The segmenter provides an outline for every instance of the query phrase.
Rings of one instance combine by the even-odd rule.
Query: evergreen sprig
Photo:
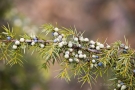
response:
[[[112,77],[111,79],[114,83],[114,90],[135,90],[135,50],[133,50],[128,44],[126,39],[126,44],[124,44],[120,41],[116,41],[116,42],[110,45],[107,44],[105,45],[106,42],[102,43],[98,41],[89,40],[88,38],[83,38],[83,33],[79,32],[79,33],[74,29],[70,28],[70,29],[62,27],[61,29],[57,28],[50,24],[45,24],[44,26],[43,24],[43,29],[42,33],[45,34],[45,37],[41,39],[40,36],[33,36],[35,35],[30,36],[26,34],[21,36],[18,40],[15,36],[15,34],[9,27],[2,26],[5,31],[0,34],[1,35],[0,40],[0,60],[5,60],[7,64],[11,65],[18,64],[22,66],[23,64],[23,59],[22,61],[23,53],[28,49],[32,51],[32,53],[36,51],[39,55],[41,57],[45,60],[42,66],[46,69],[49,68],[50,64],[55,64],[53,63],[58,62],[62,67],[62,69],[57,77],[62,78],[63,78],[67,81],[71,81],[71,77],[77,77],[79,82],[82,82],[82,86],[85,82],[87,82],[91,85],[92,82],[96,82],[96,78],[101,75],[101,77],[105,74],[107,74],[110,69],[112,73]],[[48,38],[52,33],[52,37]]]

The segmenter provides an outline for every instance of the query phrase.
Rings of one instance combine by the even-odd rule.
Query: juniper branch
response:
[[[4,58],[8,59],[12,58],[8,63],[12,65],[17,63],[22,64],[22,61],[16,56],[21,56],[22,58],[21,51],[22,50],[28,49],[26,48],[30,46],[33,51],[37,51],[41,57],[45,59],[45,64],[44,62],[43,67],[47,68],[51,64],[50,63],[54,64],[56,60],[63,68],[61,72],[57,77],[64,78],[67,80],[71,80],[69,76],[78,76],[79,81],[83,81],[83,85],[86,81],[90,84],[99,76],[103,76],[109,69],[111,69],[113,73],[113,79],[115,89],[113,90],[120,90],[118,89],[125,90],[134,90],[135,88],[135,84],[134,86],[135,80],[135,51],[128,46],[128,44],[126,45],[118,41],[110,45],[105,46],[105,45],[97,41],[96,42],[92,40],[90,42],[88,38],[84,38],[82,34],[83,33],[76,33],[78,32],[71,29],[63,28],[62,29],[56,28],[50,24],[46,24],[43,26],[45,35],[47,35],[51,33],[54,35],[51,39],[47,39],[47,40],[35,37],[27,36],[21,36],[20,40],[15,39],[15,34],[9,31],[11,30],[5,27],[4,28],[6,32],[2,33],[2,37],[0,41],[1,52],[4,54]],[[12,55],[10,55],[6,56],[5,53],[9,53],[9,50]],[[91,75],[95,75],[95,77],[93,76]]]

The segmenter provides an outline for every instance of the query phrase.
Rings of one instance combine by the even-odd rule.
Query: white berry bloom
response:
[[[123,81],[119,80],[118,79],[118,83],[121,83]]]
[[[12,49],[13,47],[13,49],[17,49],[17,45],[13,45]]]
[[[90,64],[90,68],[93,68],[94,66],[94,64]]]
[[[56,32],[53,33],[54,36],[58,36],[59,34]]]
[[[81,43],[80,45],[78,42],[77,47],[81,47]]]
[[[126,46],[125,45],[125,49],[128,49],[130,47]]]
[[[92,58],[96,58],[96,55],[92,55]]]
[[[60,30],[56,27],[55,29],[54,27],[54,31],[56,31],[56,32]]]
[[[69,58],[69,54],[65,54],[65,56],[64,56],[66,59]]]
[[[20,41],[16,40],[15,43],[17,45],[21,44],[20,43]]]
[[[69,48],[69,51],[72,52],[74,50],[71,48]]]
[[[75,36],[74,41],[76,41],[77,43],[78,39],[77,36],[76,38]]]
[[[95,45],[90,45],[91,48],[95,48]]]
[[[65,41],[60,42],[64,45],[67,45],[67,42]]]
[[[60,42],[64,45],[64,41]]]
[[[91,39],[90,44],[94,45],[96,43],[92,40]]]
[[[93,65],[96,67],[99,65],[95,64]]]
[[[69,42],[68,44],[68,48],[69,46],[70,48],[73,46],[72,42]]]
[[[83,56],[83,58],[86,58],[87,57],[85,53]]]
[[[76,54],[75,57],[78,58],[78,54]]]
[[[81,47],[81,44],[79,44],[78,47]]]
[[[96,42],[97,46],[100,46],[101,43],[100,42]]]
[[[32,42],[31,43],[32,46],[36,44],[35,43],[34,41]]]
[[[26,40],[24,38],[20,38],[20,42],[24,42]]]
[[[79,63],[79,59],[75,58],[74,60],[78,63]]]
[[[104,48],[104,45],[102,44],[99,45],[100,48]]]
[[[60,35],[58,37],[59,39],[63,39],[61,38],[64,36]]]
[[[40,47],[43,48],[44,48],[44,44],[40,44]]]
[[[68,42],[64,41],[63,45],[67,45],[67,43]]]
[[[122,85],[121,88],[121,90],[125,90],[127,88],[126,85]]]
[[[80,50],[79,49],[78,54],[82,54],[82,51]]]
[[[87,42],[90,40],[87,38],[85,38],[84,41]]]
[[[70,57],[69,62],[73,62],[73,59],[71,58]]]
[[[97,61],[94,59],[93,58],[92,63],[95,63]]]
[[[71,52],[67,51],[66,50],[65,54],[69,54]]]
[[[120,88],[121,86],[121,84],[117,84],[117,87]]]
[[[57,39],[53,39],[55,40],[52,42],[56,43],[57,41]]]
[[[59,42],[61,40],[58,38],[56,38],[56,41]]]
[[[84,41],[84,39],[82,36],[80,37],[79,38],[80,41]]]
[[[79,58],[83,58],[83,55],[81,54],[79,54]]]
[[[115,88],[114,90],[116,90]]]
[[[58,47],[62,47],[64,45],[60,42],[58,45]]]
[[[96,50],[100,50],[100,47],[98,46],[96,46]]]
[[[107,45],[106,48],[109,49],[112,47],[109,45]]]

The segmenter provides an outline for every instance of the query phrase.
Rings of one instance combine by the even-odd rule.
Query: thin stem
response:
[[[37,40],[37,42],[42,43],[49,43],[53,41],[51,40]],[[15,42],[17,40],[0,40],[0,42]],[[23,42],[30,43],[28,42],[33,42],[35,40],[26,40]]]

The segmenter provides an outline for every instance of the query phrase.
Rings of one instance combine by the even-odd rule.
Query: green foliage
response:
[[[6,31],[1,34],[0,46],[1,50],[0,49],[1,54],[0,59],[2,60],[6,60],[7,64],[11,65],[18,64],[22,66],[23,64],[22,57],[24,56],[21,54],[25,53],[25,49],[34,52],[38,52],[40,57],[44,59],[44,63],[42,65],[43,68],[48,69],[50,65],[51,64],[55,64],[55,62],[59,63],[61,65],[62,69],[57,77],[59,78],[63,78],[67,81],[71,81],[71,77],[77,77],[79,82],[82,82],[82,86],[86,82],[90,84],[96,82],[96,78],[100,76],[101,77],[106,74],[111,70],[112,74],[112,78],[110,80],[115,83],[114,84],[115,89],[113,90],[134,90],[135,88],[135,53],[133,49],[129,48],[129,46],[126,39],[126,45],[118,41],[110,45],[105,46],[105,45],[97,41],[89,40],[88,38],[84,38],[82,33],[77,33],[76,29],[68,29],[63,27],[59,29],[50,24],[45,24],[44,26],[43,24],[43,29],[42,33],[46,35],[45,36],[44,39],[38,38],[41,36],[37,36],[31,37],[26,34],[21,36],[20,38],[26,39],[23,42],[16,39],[14,33],[8,28],[4,27],[2,28]],[[13,38],[10,40],[6,40],[7,35]],[[48,35],[51,35],[49,34],[53,34],[53,36],[48,39]],[[18,46],[15,48],[11,47],[14,45]],[[16,40],[17,41],[21,42],[18,44],[16,44]]]

